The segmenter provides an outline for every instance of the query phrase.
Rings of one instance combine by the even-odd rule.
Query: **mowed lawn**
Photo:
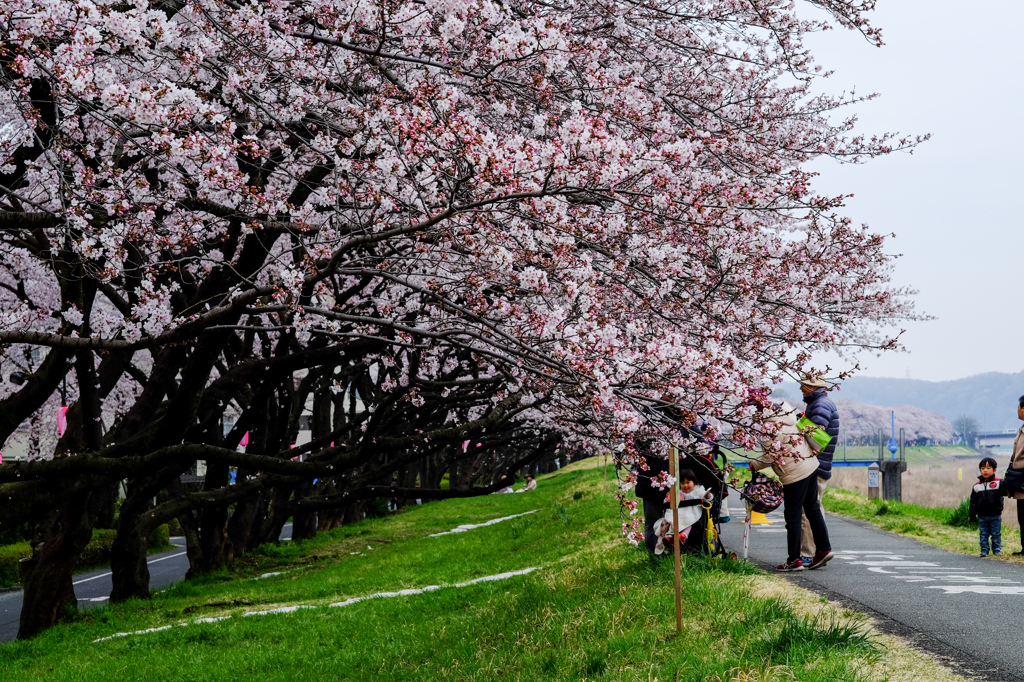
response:
[[[683,572],[683,636],[675,635],[672,561],[654,561],[621,539],[618,507],[612,498],[614,484],[585,466],[540,478],[538,491],[433,503],[333,531],[308,542],[268,546],[227,572],[177,585],[147,601],[105,607],[84,614],[33,639],[0,646],[0,675],[6,680],[241,682],[248,681],[393,680],[403,682],[426,680],[803,680],[958,679],[896,642],[867,632],[868,623],[856,614],[830,607],[741,561],[686,557]],[[435,537],[430,534],[535,510],[532,514],[466,532]],[[428,592],[370,599],[335,607],[328,605],[353,598],[440,585]],[[531,568],[531,573],[454,588],[457,583]],[[266,615],[243,615],[291,605],[316,607]],[[168,629],[96,641],[116,634],[163,627]]]

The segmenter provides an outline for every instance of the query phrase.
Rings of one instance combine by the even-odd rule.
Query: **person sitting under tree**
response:
[[[525,486],[516,492],[524,492],[536,490],[537,486],[536,481],[533,475],[526,475],[526,482]]]

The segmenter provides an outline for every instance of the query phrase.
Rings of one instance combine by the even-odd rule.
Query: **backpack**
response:
[[[1016,469],[1009,465],[1003,477],[1001,484],[1002,494],[1008,496],[1012,493],[1019,492],[1024,492],[1024,469]]]
[[[745,484],[741,496],[746,499],[752,511],[765,514],[769,513],[777,509],[783,503],[783,487],[779,482],[766,476],[760,472],[756,472],[751,480]]]

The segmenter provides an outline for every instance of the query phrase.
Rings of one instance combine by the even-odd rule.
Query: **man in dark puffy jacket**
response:
[[[826,394],[827,384],[820,378],[805,374],[801,380],[801,390],[807,407],[805,413],[806,417],[824,429],[832,439],[826,447],[817,454],[819,467],[816,473],[820,503],[830,478],[834,451],[838,440],[840,425],[838,410],[835,404]],[[801,553],[804,564],[808,565],[815,552],[815,547],[808,519],[804,514]]]

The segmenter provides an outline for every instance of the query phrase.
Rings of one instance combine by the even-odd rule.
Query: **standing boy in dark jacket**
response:
[[[832,461],[839,434],[840,423],[838,410],[835,404],[826,394],[827,384],[820,378],[805,374],[801,380],[801,389],[806,405],[805,416],[825,430],[832,439],[826,447],[817,454],[819,467],[816,473],[819,498],[819,506],[831,475]],[[809,521],[804,514],[801,548],[801,556],[804,564],[808,565],[816,552]]]
[[[1001,482],[995,475],[997,464],[992,457],[984,457],[979,464],[979,478],[972,490],[969,506],[969,521],[978,521],[980,536],[980,557],[986,557],[989,553],[989,539],[991,539],[991,548],[993,555],[1001,555],[1001,517],[1003,509],[1003,493],[1001,489]]]

